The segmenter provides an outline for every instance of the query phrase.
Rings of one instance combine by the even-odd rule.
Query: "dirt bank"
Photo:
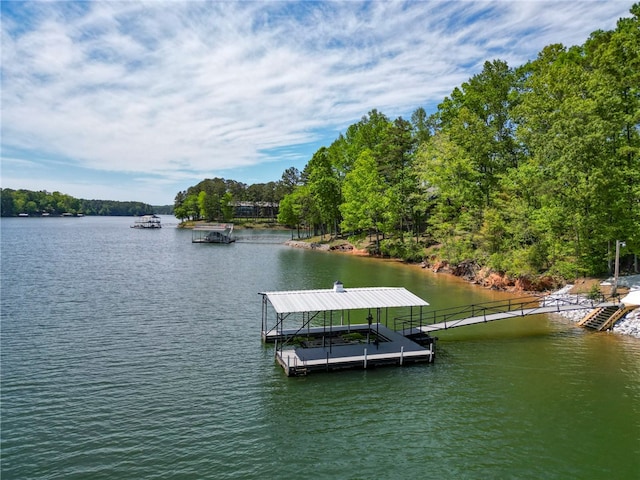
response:
[[[530,278],[515,278],[481,267],[473,261],[466,261],[452,267],[446,262],[435,260],[420,263],[422,268],[430,270],[435,273],[442,273],[460,277],[469,282],[490,289],[517,293],[522,292],[549,292],[561,287],[563,283],[551,277]],[[329,243],[295,240],[284,242],[291,247],[325,251],[331,251],[363,256],[370,256],[366,248],[357,248],[349,242],[341,240],[335,240]]]
[[[430,270],[434,273],[444,273],[462,278],[473,284],[491,289],[516,293],[537,292],[547,292],[550,299],[557,298],[561,301],[564,296],[571,296],[573,300],[578,296],[583,297],[585,302],[590,302],[589,297],[597,291],[604,295],[609,295],[611,291],[611,283],[600,278],[581,278],[570,284],[549,276],[542,276],[538,278],[514,278],[480,267],[473,261],[463,262],[459,265],[451,266],[446,262],[434,260],[432,262],[426,261],[420,264],[421,268]],[[336,241],[329,243],[309,242],[292,240],[285,243],[291,247],[325,251],[331,251],[357,255],[369,256],[367,249],[358,249],[348,242],[344,241]],[[613,332],[625,334],[640,338],[640,308],[627,315],[614,325]],[[584,311],[568,312],[563,314],[576,322],[583,317]],[[625,296],[631,286],[622,281],[617,290],[620,296]],[[640,275],[635,281],[640,285]],[[626,277],[632,279],[635,277]]]
[[[462,278],[470,283],[489,289],[517,293],[533,292],[538,293],[555,291],[565,286],[568,282],[552,276],[524,277],[515,278],[508,275],[497,272],[485,267],[480,267],[476,262],[469,260],[456,265],[451,265],[447,262],[430,257],[420,264],[422,268],[430,270],[434,273],[443,273]],[[291,240],[285,243],[291,247],[325,251],[330,251],[362,256],[370,256],[365,244],[364,248],[357,248],[352,244],[344,240],[334,240],[330,242],[322,242]],[[570,294],[592,294],[596,288],[604,295],[611,294],[611,286],[602,285],[604,278],[582,278],[575,281],[572,285]],[[622,285],[618,288],[618,293],[623,294],[629,289]]]
[[[429,269],[435,273],[446,273],[463,278],[471,283],[490,289],[514,292],[548,292],[563,286],[564,282],[549,276],[544,276],[532,278],[526,277],[514,278],[508,275],[494,271],[485,267],[480,267],[475,261],[466,261],[454,266],[449,265],[447,262],[435,260],[431,264],[427,261],[422,263],[422,268]]]

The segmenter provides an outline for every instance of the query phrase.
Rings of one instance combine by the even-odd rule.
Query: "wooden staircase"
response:
[[[593,310],[582,319],[577,325],[598,331],[602,331],[610,329],[622,317],[632,310],[639,307],[635,306],[628,306],[624,308],[620,308],[617,306],[609,306],[605,307],[600,307]]]

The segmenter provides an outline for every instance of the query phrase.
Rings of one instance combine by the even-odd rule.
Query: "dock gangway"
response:
[[[619,301],[617,297],[607,297],[601,296],[595,299],[587,300],[581,296],[577,295],[573,297],[537,296],[518,297],[513,299],[458,306],[427,312],[419,318],[415,316],[397,317],[394,321],[394,329],[407,337],[429,334],[433,332],[459,327],[524,316],[575,310],[590,310],[602,307],[619,306]]]

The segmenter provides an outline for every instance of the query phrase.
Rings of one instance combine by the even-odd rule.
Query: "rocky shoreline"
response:
[[[570,293],[574,286],[573,284],[559,285],[557,281],[550,277],[542,277],[536,280],[520,279],[513,279],[488,270],[479,268],[475,262],[465,262],[452,268],[445,262],[423,262],[420,266],[435,273],[445,273],[463,278],[473,284],[492,289],[516,292],[531,292],[554,291],[548,295],[547,299],[557,299],[558,303],[570,298],[573,302],[577,299],[586,305],[590,305],[592,301],[584,294]],[[322,243],[291,240],[285,244],[292,247],[323,251],[328,251],[348,252],[352,254],[367,255],[366,250],[355,249],[352,245],[346,242],[333,245]],[[640,307],[625,316],[614,325],[613,332],[640,338]],[[584,316],[584,310],[574,310],[576,311],[559,312],[562,316],[576,322],[580,321]]]
[[[490,269],[481,267],[475,261],[466,261],[454,266],[449,265],[447,262],[438,261],[431,263],[425,261],[421,264],[422,268],[427,268],[436,273],[446,273],[463,278],[469,282],[490,289],[514,292],[541,292],[550,291],[561,287],[557,280],[549,276],[545,276],[537,278],[513,278],[507,275],[500,274]]]
[[[343,252],[358,255],[369,255],[366,249],[358,249],[348,242],[342,242],[331,245],[326,243],[310,242],[295,240],[290,240],[284,243],[290,247],[324,251],[328,251]]]
[[[640,308],[630,312],[615,324],[612,330],[615,333],[630,335],[640,339]],[[568,284],[562,288],[548,295],[547,299],[554,300],[561,304],[566,300],[576,301],[577,298],[581,304],[590,305],[592,301],[585,295],[570,293],[574,285]],[[574,322],[578,322],[586,315],[584,310],[569,311],[560,312],[556,313]]]
[[[290,240],[284,243],[287,245],[296,248],[310,249],[314,250],[329,251],[331,247],[327,244],[323,244],[314,242],[309,242],[294,240]]]

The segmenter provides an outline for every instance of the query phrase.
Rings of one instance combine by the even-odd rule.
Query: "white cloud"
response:
[[[2,6],[2,142],[3,152],[23,152],[24,157],[61,157],[75,161],[84,168],[114,172],[149,173],[172,180],[186,172],[200,179],[228,169],[275,161],[264,151],[334,139],[336,130],[342,130],[374,107],[390,116],[407,115],[419,106],[434,106],[455,87],[479,71],[484,61],[500,58],[515,66],[533,58],[541,48],[550,43],[581,44],[594,29],[613,29],[617,18],[628,13],[631,4],[589,1],[565,2],[313,2],[127,2],[5,2]],[[332,138],[321,137],[328,130]],[[280,172],[291,165],[278,166]]]

